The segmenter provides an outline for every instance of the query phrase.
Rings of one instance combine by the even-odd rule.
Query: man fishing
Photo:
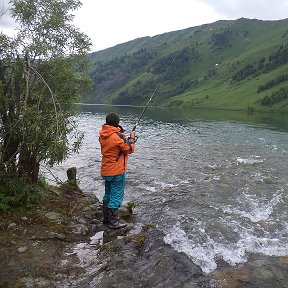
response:
[[[118,213],[118,209],[122,204],[124,196],[125,182],[125,173],[127,168],[128,158],[128,154],[134,153],[135,145],[135,130],[130,132],[130,137],[125,137],[123,128],[119,125],[120,119],[118,115],[114,113],[109,113],[106,117],[106,123],[104,124],[99,132],[100,135],[99,140],[101,147],[102,158],[101,167],[101,175],[105,182],[105,193],[103,199],[103,224],[106,224],[110,228],[116,229],[125,227],[126,225],[119,222]]]

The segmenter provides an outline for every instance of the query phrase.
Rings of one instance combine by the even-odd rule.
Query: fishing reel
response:
[[[135,135],[134,142],[135,144],[137,142],[138,138],[139,137]],[[126,138],[128,139],[129,142],[131,138],[130,137]]]

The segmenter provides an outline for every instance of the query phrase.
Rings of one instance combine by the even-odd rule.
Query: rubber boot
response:
[[[118,209],[112,209],[108,208],[109,220],[109,222],[108,227],[114,229],[118,229],[123,228],[127,226],[127,224],[124,224],[119,222],[118,213]]]
[[[109,224],[109,218],[108,207],[108,203],[104,201],[103,202],[102,210],[103,216],[103,224]]]

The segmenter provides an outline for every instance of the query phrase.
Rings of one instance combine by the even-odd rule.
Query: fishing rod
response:
[[[181,50],[179,50],[175,55],[171,62],[170,63],[167,67],[162,77],[158,82],[152,94],[142,112],[139,116],[136,122],[134,128],[133,126],[132,131],[135,131],[140,122],[141,119],[148,107],[156,93],[159,87],[162,83],[163,82],[168,70],[172,65],[177,57],[181,52]]]

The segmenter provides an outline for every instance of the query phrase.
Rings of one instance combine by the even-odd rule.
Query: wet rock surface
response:
[[[197,265],[194,264],[185,254],[177,252],[163,242],[163,233],[159,230],[155,228],[144,229],[142,228],[140,233],[132,234],[122,237],[118,237],[112,241],[105,243],[98,251],[95,262],[88,264],[83,275],[79,278],[79,274],[66,285],[70,287],[153,287],[209,287],[209,277],[205,276]]]
[[[58,191],[47,201],[46,205],[33,211],[19,211],[15,213],[0,216],[0,287],[57,287],[90,288],[159,287],[174,287],[195,288],[200,287],[229,288],[240,287],[253,288],[288,287],[288,257],[269,257],[261,255],[251,255],[247,263],[232,267],[224,263],[219,263],[217,270],[207,275],[185,254],[176,251],[170,246],[163,242],[164,233],[152,223],[141,223],[141,216],[133,215],[131,209],[126,206],[121,207],[120,216],[128,225],[124,228],[117,230],[109,229],[102,224],[101,204],[94,195],[84,195],[74,192]]]
[[[257,254],[251,255],[249,260],[245,263],[236,267],[232,267],[222,268],[215,271],[211,274],[212,281],[210,282],[211,287],[236,288],[238,287],[265,288],[284,288],[288,287],[288,257],[270,257],[262,255]]]
[[[55,188],[46,194],[46,199],[42,205],[38,207],[34,207],[30,210],[16,209],[8,213],[0,215],[0,287],[53,287],[54,277],[62,257],[63,251],[66,247],[82,241],[86,241],[94,234],[97,229],[97,225],[90,225],[96,211],[100,208],[98,199],[92,195],[85,195],[79,190],[75,191],[61,187],[55,192]],[[34,279],[40,279],[47,284],[33,284]],[[89,213],[85,213],[87,207],[91,208]],[[99,219],[98,226],[101,225]]]

